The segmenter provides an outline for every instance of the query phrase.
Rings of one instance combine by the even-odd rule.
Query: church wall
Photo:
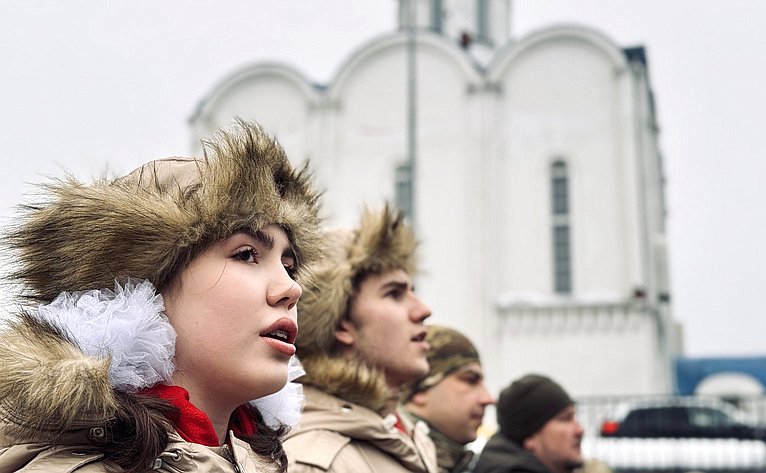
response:
[[[422,243],[419,254],[422,271],[416,280],[418,293],[433,308],[433,322],[457,326],[465,325],[466,316],[482,317],[475,302],[478,289],[475,275],[479,268],[476,252],[471,250],[481,231],[476,219],[478,163],[481,159],[474,132],[476,115],[471,113],[473,99],[468,93],[468,80],[464,71],[440,45],[420,44],[418,60],[418,138],[416,219],[418,236]],[[333,91],[338,104],[334,174],[342,185],[328,191],[326,203],[335,212],[334,219],[351,225],[356,221],[361,203],[380,204],[383,198],[394,199],[395,166],[405,163],[407,156],[405,100],[406,88],[406,52],[404,42],[376,52],[369,60],[358,62],[353,71],[343,71],[343,89]]]
[[[496,342],[499,348],[498,354],[484,359],[493,360],[490,379],[500,389],[514,379],[531,372],[546,374],[558,380],[575,396],[604,395],[633,395],[666,393],[669,388],[663,378],[667,373],[657,371],[656,346],[655,340],[656,320],[650,313],[637,307],[616,305],[583,307],[579,311],[571,308],[515,309],[502,313]]]
[[[416,229],[420,241],[421,273],[416,278],[417,292],[434,310],[430,322],[457,327],[477,343],[483,357],[490,385],[495,393],[514,377],[530,371],[544,372],[560,380],[574,395],[607,394],[646,394],[670,391],[672,384],[667,346],[669,306],[655,307],[653,297],[635,298],[633,290],[663,276],[662,212],[655,193],[661,192],[661,172],[647,84],[614,44],[591,30],[575,27],[552,28],[503,47],[486,70],[477,69],[463,50],[441,36],[423,32],[418,35],[418,143],[416,193]],[[280,140],[294,161],[310,156],[319,187],[324,189],[323,206],[328,226],[354,226],[364,202],[375,206],[394,199],[396,167],[407,161],[406,120],[407,73],[406,36],[394,33],[363,46],[344,64],[327,88],[316,89],[288,68],[260,65],[231,78],[212,94],[194,122],[195,132],[206,126],[212,131],[235,115],[259,121]],[[563,159],[568,165],[573,294],[562,295],[554,293],[550,166],[554,159]]]
[[[334,225],[351,225],[356,222],[363,202],[375,205],[393,197],[395,165],[406,160],[406,145],[404,141],[405,117],[405,61],[395,50],[388,49],[357,65],[353,71],[346,73],[343,87],[336,92],[334,100],[336,104],[333,119],[335,123],[334,136],[330,145],[333,157],[331,173],[332,181],[326,192],[324,199],[325,206],[332,211],[330,218]]]
[[[208,136],[217,129],[230,123],[233,117],[257,121],[271,134],[278,136],[279,141],[294,164],[300,164],[311,155],[310,150],[315,146],[310,142],[311,136],[307,131],[312,129],[312,111],[311,98],[305,94],[310,85],[289,76],[287,72],[273,66],[255,67],[233,79],[229,85],[214,97],[215,104],[204,109],[204,131],[198,131],[198,135]],[[195,151],[201,150],[197,142]]]
[[[620,154],[619,137],[618,89],[614,67],[600,51],[586,43],[573,41],[548,41],[528,50],[515,61],[502,78],[503,108],[499,122],[505,131],[503,170],[500,175],[506,185],[501,201],[505,220],[500,230],[505,261],[514,261],[503,272],[502,280],[508,292],[549,294],[553,292],[550,167],[554,159],[562,159],[567,165],[570,178],[570,215],[573,275],[573,293],[578,296],[621,297],[628,292],[628,255],[637,249],[625,246],[631,213],[624,199],[626,162]]]

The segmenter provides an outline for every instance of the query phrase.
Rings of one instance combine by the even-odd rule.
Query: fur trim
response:
[[[365,407],[382,414],[390,408],[391,404],[397,397],[397,393],[392,391],[387,385],[383,373],[368,366],[363,360],[324,356],[317,356],[302,363],[308,374],[300,379],[303,384],[315,386],[326,393]]]
[[[315,276],[314,283],[305,287],[299,306],[298,314],[300,334],[296,342],[298,354],[307,373],[306,382],[330,393],[377,410],[377,405],[388,403],[390,396],[381,372],[368,368],[362,363],[339,358],[335,332],[341,320],[347,316],[348,307],[359,283],[366,275],[377,274],[394,269],[402,269],[413,275],[416,269],[415,256],[416,242],[413,232],[405,223],[400,212],[386,206],[380,211],[364,210],[359,228],[352,230],[339,230],[327,232],[328,254],[311,269]]]
[[[0,418],[8,422],[9,434],[22,438],[41,435],[47,431],[53,436],[64,431],[96,425],[102,425],[114,416],[117,404],[114,392],[109,382],[110,358],[86,356],[63,331],[29,314],[22,314],[4,329],[0,345],[0,406]]]
[[[173,158],[154,161],[117,180],[103,180],[87,185],[70,176],[43,186],[44,201],[26,206],[19,225],[7,236],[7,242],[18,254],[21,263],[11,277],[26,284],[26,297],[47,303],[64,291],[80,291],[111,287],[115,279],[130,278],[147,279],[161,292],[177,273],[210,244],[241,230],[257,231],[270,224],[277,225],[285,230],[296,252],[299,283],[307,280],[304,268],[319,257],[321,238],[319,228],[317,194],[309,184],[310,178],[305,168],[299,171],[293,169],[279,144],[256,125],[239,121],[232,129],[219,132],[211,142],[205,142],[205,159]]]

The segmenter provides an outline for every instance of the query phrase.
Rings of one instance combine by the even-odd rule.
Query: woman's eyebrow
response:
[[[274,245],[274,238],[271,236],[261,231],[257,231],[254,236],[254,237],[268,249],[273,249]]]

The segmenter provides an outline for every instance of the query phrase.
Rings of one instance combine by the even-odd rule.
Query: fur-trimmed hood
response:
[[[310,281],[309,266],[320,257],[323,238],[319,226],[317,193],[312,188],[307,170],[294,170],[278,143],[257,125],[238,122],[206,143],[204,158],[171,158],[153,161],[118,179],[105,179],[86,184],[70,176],[41,186],[36,202],[27,205],[2,242],[12,252],[5,255],[11,270],[10,280],[21,284],[22,306],[28,307],[39,301],[47,304],[10,319],[0,329],[0,442],[16,445],[28,442],[49,443],[55,447],[80,441],[99,444],[99,449],[112,461],[138,472],[149,457],[160,453],[174,433],[170,418],[179,413],[174,404],[159,397],[141,394],[139,390],[167,379],[171,371],[160,369],[158,379],[123,377],[140,371],[133,368],[134,354],[142,353],[141,360],[158,360],[157,352],[173,355],[175,331],[154,332],[143,322],[163,320],[162,311],[139,307],[137,312],[120,309],[121,330],[92,317],[93,304],[78,311],[67,305],[61,320],[70,321],[58,326],[58,318],[43,309],[57,304],[59,294],[67,300],[120,285],[143,280],[160,294],[196,256],[214,243],[239,232],[257,233],[270,224],[283,229],[292,245],[298,282]],[[254,453],[279,458],[283,456],[275,431],[273,441],[260,446],[247,440]],[[165,351],[132,350],[132,336],[137,334],[141,346],[145,339],[140,336],[165,334],[152,340]],[[102,338],[86,336],[97,332]]]
[[[104,454],[110,448],[127,449],[130,445],[124,436],[132,434],[131,430],[123,431],[119,421],[130,413],[123,408],[127,404],[140,401],[135,394],[118,393],[110,384],[108,374],[110,359],[86,355],[66,333],[32,314],[21,314],[7,322],[0,334],[0,414],[0,471],[32,470],[37,471],[118,471],[117,465]],[[172,428],[161,413],[147,411],[143,414],[152,424],[151,429],[142,429],[134,433],[144,435],[157,428],[167,432],[168,442],[164,451],[157,452],[152,464],[160,471],[181,471],[262,473],[279,471],[279,465],[270,457],[257,455],[246,442],[232,436],[225,447],[207,447],[185,441]],[[139,471],[150,471],[152,463]]]
[[[170,158],[152,162],[119,179],[85,184],[70,176],[42,186],[42,200],[25,206],[18,223],[4,239],[20,263],[12,272],[11,279],[22,283],[25,290],[23,295],[36,301],[49,302],[63,291],[80,291],[112,287],[116,278],[148,279],[160,292],[182,268],[209,245],[239,231],[255,232],[268,225],[277,225],[286,232],[295,252],[299,279],[302,283],[307,273],[303,269],[320,255],[321,234],[319,228],[317,194],[310,185],[307,171],[293,169],[279,144],[256,125],[239,121],[231,129],[219,132],[205,147],[204,159]]]
[[[0,399],[0,420],[2,424],[1,437],[12,438],[18,443],[33,441],[51,441],[68,432],[95,427],[104,427],[114,418],[118,403],[114,390],[110,384],[108,374],[110,359],[87,357],[63,331],[28,314],[21,314],[18,318],[12,319],[0,334]]]
[[[296,341],[297,351],[307,373],[302,379],[304,383],[316,386],[328,393],[378,411],[385,409],[396,395],[388,389],[382,372],[359,360],[350,360],[340,355],[335,333],[341,320],[348,315],[348,309],[360,281],[369,274],[377,274],[394,269],[402,269],[413,275],[416,270],[415,252],[416,242],[413,232],[405,223],[402,213],[386,205],[382,210],[365,209],[358,228],[351,230],[334,230],[326,232],[328,242],[326,255],[311,268],[314,278],[312,284],[306,285],[299,305],[298,316],[300,332]]]

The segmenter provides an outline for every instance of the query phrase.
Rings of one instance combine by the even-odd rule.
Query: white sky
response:
[[[349,54],[368,40],[395,28],[396,0],[317,0],[203,1],[3,0],[0,4],[0,224],[8,220],[11,210],[44,174],[60,175],[67,168],[83,178],[108,171],[122,173],[149,159],[189,153],[190,133],[186,122],[197,102],[230,72],[249,63],[267,60],[287,62],[318,82],[328,82]],[[667,178],[668,226],[674,316],[684,324],[687,355],[766,355],[766,254],[766,154],[762,139],[766,109],[766,0],[515,0],[513,26],[516,36],[553,23],[576,22],[599,29],[621,46],[644,45],[647,49],[652,84],[656,95]]]

